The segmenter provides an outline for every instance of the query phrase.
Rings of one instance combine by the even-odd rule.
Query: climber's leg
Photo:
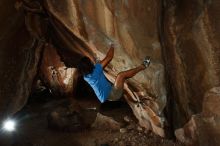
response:
[[[145,69],[149,66],[150,62],[150,58],[148,57],[146,57],[142,64],[135,68],[125,71],[119,73],[116,78],[114,85],[112,89],[112,92],[110,93],[109,100],[116,100],[120,99],[123,93],[124,84],[126,80],[126,79],[130,78],[134,76],[139,72]]]

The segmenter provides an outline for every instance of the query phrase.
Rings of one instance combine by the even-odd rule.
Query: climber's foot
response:
[[[149,66],[151,61],[149,56],[146,56],[143,62],[143,64],[145,67],[146,68]]]

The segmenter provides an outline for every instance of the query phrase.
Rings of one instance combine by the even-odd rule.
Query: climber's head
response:
[[[77,69],[78,69],[80,74],[82,75],[86,75],[92,73],[94,68],[94,65],[92,61],[87,57],[83,57],[83,59],[82,57],[78,65]]]

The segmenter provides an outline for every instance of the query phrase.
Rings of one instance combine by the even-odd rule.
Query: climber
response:
[[[113,101],[119,100],[123,94],[123,89],[125,80],[132,77],[149,66],[150,62],[150,58],[146,57],[142,64],[135,68],[125,71],[118,73],[118,74],[115,81],[113,86],[109,81],[108,81],[103,72],[103,70],[109,63],[112,59],[114,55],[114,47],[112,44],[106,56],[102,61],[95,63],[94,63],[87,57],[83,57],[80,61],[77,68],[78,68],[80,74],[83,75],[84,80],[92,87],[96,95],[100,101],[102,103],[106,101],[106,100]]]

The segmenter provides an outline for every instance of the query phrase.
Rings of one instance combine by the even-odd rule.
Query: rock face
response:
[[[43,44],[34,37],[31,37],[28,31],[27,31],[24,19],[24,14],[21,12],[17,12],[14,6],[15,0],[10,1],[4,0],[0,2],[0,16],[1,20],[0,25],[0,49],[1,47],[0,56],[1,59],[0,64],[0,121],[4,117],[8,115],[17,111],[23,107],[31,91],[31,86],[33,82],[35,76],[37,72],[37,63],[38,65],[41,49],[42,51]],[[39,20],[37,16],[28,15],[27,18],[31,19],[35,22]],[[37,31],[34,27],[40,23],[35,23],[35,25],[30,26],[29,29],[32,29],[33,33]],[[26,22],[27,26],[29,23],[27,20]]]
[[[218,99],[218,94],[207,100],[206,92],[209,92],[218,87],[220,83],[220,70],[219,66],[220,62],[220,54],[219,41],[220,30],[218,26],[219,24],[219,1],[203,1],[195,0],[191,1],[188,0],[184,1],[166,1],[162,17],[163,18],[161,26],[163,48],[164,48],[163,54],[165,58],[165,65],[168,76],[169,84],[170,84],[168,92],[172,92],[173,94],[171,98],[172,102],[170,107],[173,107],[173,121],[174,129],[182,127],[188,127],[188,135],[186,139],[192,135],[196,134],[200,145],[219,145],[219,138],[214,140],[210,140],[210,135],[216,135],[212,137],[219,137],[218,131],[219,127],[218,119],[210,118],[215,115],[217,111],[215,112]],[[200,114],[205,111],[213,111],[206,115]],[[185,125],[185,123],[190,119],[191,119],[189,123]],[[180,131],[178,131],[176,136],[178,137]],[[190,132],[189,131],[193,131],[194,133]]]
[[[85,55],[95,59],[103,59],[107,51],[110,43],[115,43],[115,53],[114,58],[106,70],[106,74],[110,81],[114,82],[115,76],[120,72],[134,67],[142,63],[143,58],[147,55],[151,56],[153,60],[152,65],[146,70],[140,73],[133,78],[129,80],[125,88],[127,92],[125,98],[133,110],[141,125],[146,128],[153,131],[159,135],[164,136],[163,123],[159,116],[164,117],[162,112],[166,104],[166,93],[164,79],[164,68],[162,63],[160,42],[159,44],[157,29],[157,15],[160,9],[159,1],[104,1],[76,1],[66,0],[61,2],[59,1],[46,0],[45,6],[51,18],[51,23],[53,27],[53,42],[58,49],[65,63],[74,67],[80,57]],[[73,54],[74,61],[69,61],[72,56],[66,56],[67,50]],[[65,49],[59,49],[65,47]]]
[[[1,10],[0,17],[6,21],[0,21],[1,37],[0,41],[1,51],[1,72],[0,113],[12,113],[18,111],[25,103],[31,91],[31,87],[38,70],[39,75],[55,95],[72,95],[77,78],[77,74],[75,68],[81,56],[87,56],[93,59],[103,59],[110,43],[115,43],[115,53],[114,58],[106,70],[106,76],[113,83],[118,72],[135,67],[140,64],[146,55],[151,56],[153,61],[149,68],[139,73],[125,84],[125,98],[132,109],[141,126],[153,131],[160,136],[164,136],[164,108],[168,109],[167,119],[170,127],[172,127],[178,139],[189,144],[195,144],[218,145],[219,128],[218,103],[220,76],[220,51],[219,46],[220,28],[219,9],[220,3],[216,0],[209,1],[193,0],[178,1],[174,0],[140,0],[136,1],[118,0],[80,0],[76,1],[70,0],[47,0],[43,1],[33,0],[13,1],[2,0],[1,4],[5,7]],[[215,141],[210,142],[209,135],[215,136]],[[14,3],[19,12],[13,7]],[[44,44],[49,41],[49,45]]]
[[[190,120],[187,124],[185,124],[183,128],[180,128],[175,131],[176,137],[181,141],[189,145],[211,146],[216,146],[220,145],[219,136],[220,138],[220,122],[219,124],[220,116],[220,111],[219,107],[220,101],[220,87],[215,87],[217,88],[213,88],[205,94],[202,112],[198,114],[192,116]]]
[[[76,69],[72,68],[67,68],[63,62],[62,63],[61,59],[56,50],[51,44],[46,44],[43,54],[40,67],[39,75],[41,79],[44,83],[51,91],[55,96],[69,96],[67,97],[73,96],[73,94],[77,81],[77,73]]]

